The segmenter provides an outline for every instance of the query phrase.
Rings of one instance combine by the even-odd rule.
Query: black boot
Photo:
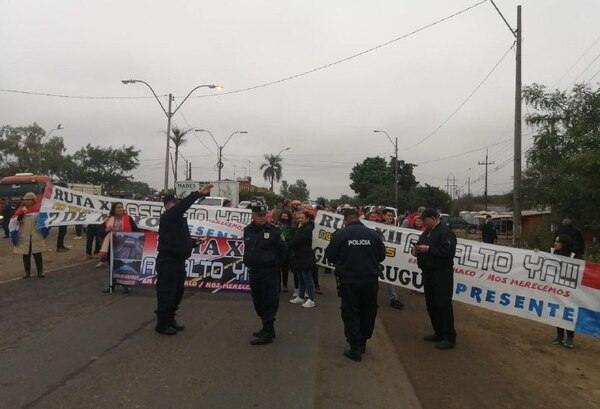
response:
[[[350,343],[350,348],[346,349],[344,352],[344,356],[356,362],[360,362],[362,360],[361,347],[361,343],[359,340],[358,342],[354,341]]]
[[[265,331],[269,331],[266,328],[266,324],[263,324],[263,327],[259,330],[252,333],[253,336],[256,337],[260,337],[264,336]],[[273,325],[271,325],[270,332],[272,337],[275,338],[276,338],[275,330]]]
[[[366,345],[367,341],[366,339],[362,339],[360,343],[360,350],[361,354],[365,354],[366,350]]]
[[[274,321],[270,321],[263,324],[263,329],[257,333],[254,340],[249,343],[252,345],[263,345],[272,343],[274,338],[275,338]]]
[[[168,335],[173,335],[177,334],[177,330],[173,327],[170,324],[170,318],[162,317],[157,317],[157,323],[155,327],[155,331],[161,334]]]
[[[184,327],[186,326],[178,324],[175,318],[173,317],[174,318],[170,319],[170,326],[174,328],[178,331],[182,331],[186,328]]]

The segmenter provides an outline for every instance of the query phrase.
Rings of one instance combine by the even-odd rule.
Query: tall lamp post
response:
[[[223,166],[222,157],[222,151],[223,149],[231,139],[233,135],[238,134],[247,134],[247,131],[236,131],[231,134],[223,145],[219,145],[218,143],[210,131],[205,129],[195,129],[195,131],[200,132],[207,132],[211,137],[215,143],[218,149],[218,160],[217,164],[218,172],[218,181],[221,181],[221,174]]]
[[[170,92],[168,96],[168,110],[165,109],[152,87],[146,82],[141,80],[131,79],[129,80],[122,80],[121,83],[126,84],[141,83],[146,85],[151,91],[163,111],[167,117],[167,131],[166,150],[165,163],[164,186],[164,191],[168,191],[169,167],[169,160],[170,154],[169,150],[171,131],[171,118],[181,107],[195,90],[205,87],[212,89],[222,90],[222,87],[217,85],[200,85],[192,89],[174,111],[172,111],[172,103],[173,97]]]
[[[283,152],[291,149],[291,147],[289,147],[282,149],[276,156],[276,157],[281,156],[279,155]]]
[[[38,159],[38,173],[41,174],[41,167],[42,151],[43,145],[53,131],[64,129],[62,126],[62,124],[58,124],[57,127],[49,131],[40,142],[39,152]]]
[[[397,213],[399,211],[398,206],[399,205],[398,200],[398,138],[396,137],[394,142],[385,130],[374,130],[375,133],[384,133],[390,142],[394,145],[395,151],[395,184],[394,182],[395,188],[395,205]]]

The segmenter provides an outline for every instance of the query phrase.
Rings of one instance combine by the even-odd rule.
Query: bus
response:
[[[37,198],[37,202],[41,203],[43,193],[46,185],[51,182],[50,176],[40,175],[35,175],[32,173],[18,173],[13,176],[8,176],[0,179],[0,210],[4,208],[4,203],[10,201],[18,203],[26,193],[31,192],[35,193]]]

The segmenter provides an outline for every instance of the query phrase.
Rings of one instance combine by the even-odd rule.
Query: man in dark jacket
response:
[[[274,323],[279,305],[279,289],[280,263],[284,260],[287,254],[287,246],[278,228],[267,222],[266,216],[267,212],[266,206],[262,204],[256,204],[251,207],[252,213],[252,222],[244,230],[244,264],[248,269],[250,277],[251,294],[255,310],[262,322],[262,329],[253,333],[254,338],[249,344],[254,345],[272,344],[275,334]]]
[[[456,249],[456,238],[453,232],[440,222],[436,210],[430,208],[424,210],[421,216],[427,230],[421,234],[417,243],[412,250],[412,254],[417,256],[418,265],[422,272],[427,309],[435,334],[424,337],[424,340],[436,342],[435,347],[442,350],[454,348],[456,341],[456,332],[454,326],[454,321],[452,300],[454,283],[453,282],[453,262]]]
[[[482,242],[490,244],[494,244],[498,237],[496,229],[492,222],[492,219],[490,215],[486,215],[485,223],[481,226],[481,230]]]
[[[585,243],[581,232],[572,225],[572,220],[566,217],[562,222],[562,226],[555,232],[552,239],[555,240],[557,236],[563,234],[568,236],[572,240],[573,244],[573,251],[575,254],[575,258],[582,259],[584,258],[585,248]]]
[[[165,210],[160,217],[158,244],[158,254],[156,262],[157,279],[156,283],[157,303],[157,323],[155,329],[159,334],[174,335],[179,331],[184,330],[184,326],[177,323],[175,319],[175,315],[183,296],[186,273],[185,262],[191,256],[193,245],[185,215],[186,211],[199,199],[203,199],[209,195],[213,184],[207,184],[197,191],[190,193],[187,197],[180,201],[173,195],[166,195],[163,199]]]
[[[344,323],[345,336],[351,348],[344,350],[344,356],[358,362],[362,360],[362,355],[365,351],[367,340],[372,336],[377,310],[377,296],[380,272],[379,263],[386,259],[385,247],[380,234],[362,224],[355,209],[346,209],[344,213],[344,227],[333,234],[330,242],[325,251],[326,258],[335,265],[335,274],[338,280],[342,319]]]

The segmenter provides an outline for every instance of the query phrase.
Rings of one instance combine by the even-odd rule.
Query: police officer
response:
[[[344,351],[344,356],[358,362],[362,360],[362,355],[365,351],[367,340],[372,336],[377,310],[377,296],[379,285],[378,281],[380,272],[379,263],[386,259],[385,248],[380,234],[362,224],[355,209],[347,209],[343,212],[345,227],[334,233],[325,252],[326,258],[335,265],[335,274],[338,280],[338,289],[341,300],[341,312],[345,335],[350,347]]]
[[[437,210],[429,208],[422,212],[421,216],[427,230],[421,234],[417,243],[412,250],[412,254],[417,256],[418,265],[422,272],[427,310],[434,330],[434,334],[424,337],[425,341],[435,342],[435,348],[444,350],[454,348],[456,340],[456,332],[454,326],[453,306],[452,302],[453,290],[453,262],[456,249],[456,238],[453,232],[439,221]]]
[[[158,254],[156,262],[157,280],[156,284],[157,306],[155,312],[157,316],[157,323],[155,329],[158,333],[166,335],[174,335],[179,331],[184,330],[184,326],[177,323],[175,319],[175,315],[183,296],[186,273],[185,262],[191,255],[193,246],[186,219],[184,216],[186,211],[199,199],[203,199],[209,195],[213,184],[207,184],[197,191],[190,193],[186,198],[179,200],[173,195],[166,195],[163,199],[165,210],[160,217],[158,244]]]
[[[244,230],[244,264],[249,269],[251,293],[255,310],[262,321],[262,329],[253,333],[254,338],[249,344],[254,345],[262,345],[272,343],[275,336],[274,322],[279,305],[279,284],[280,262],[284,260],[287,254],[287,246],[279,229],[267,222],[266,216],[267,210],[266,206],[260,203],[254,203],[251,208],[252,212],[252,222]]]

